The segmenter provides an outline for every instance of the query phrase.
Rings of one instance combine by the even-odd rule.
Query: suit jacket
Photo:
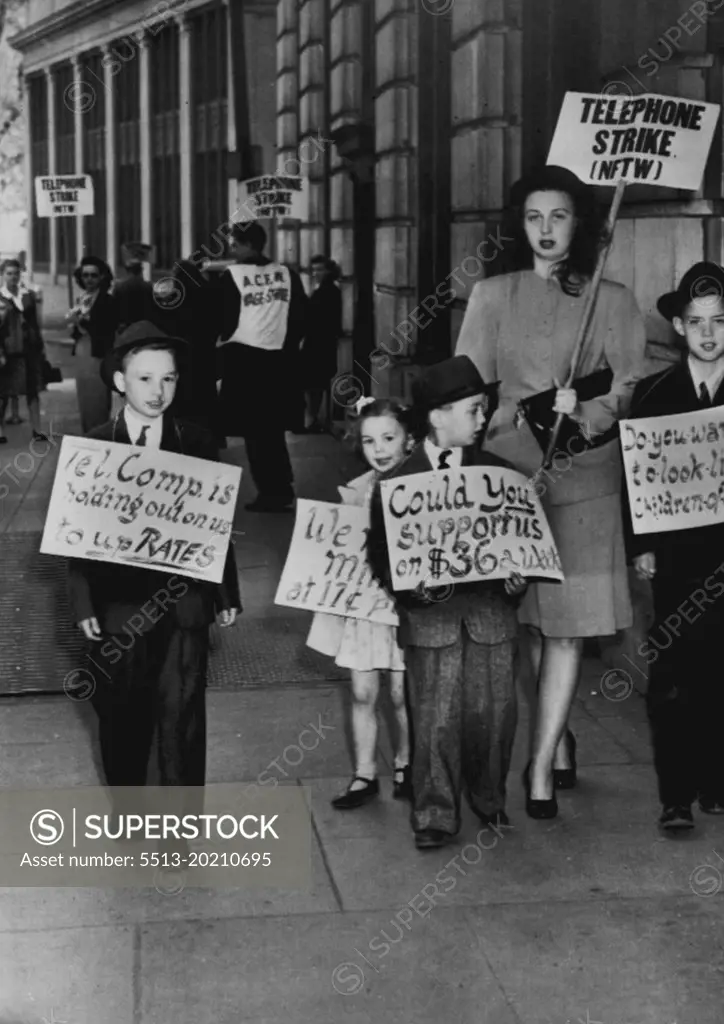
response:
[[[83,328],[89,335],[91,342],[91,355],[95,358],[102,358],[112,348],[118,323],[118,313],[115,298],[109,292],[101,292],[96,298],[87,317],[82,324]]]
[[[457,584],[448,597],[444,588],[440,591],[440,600],[425,600],[413,591],[393,591],[392,586],[380,488],[377,484],[372,498],[370,531],[368,537],[368,557],[373,575],[396,601],[400,620],[400,645],[436,648],[450,646],[459,639],[461,624],[465,625],[472,639],[477,643],[496,644],[517,638],[518,628],[516,609],[520,599],[506,595],[503,580]],[[417,473],[430,472],[433,468],[421,443],[405,462],[384,479],[389,479]],[[462,466],[495,466],[511,468],[507,462],[492,453],[480,450],[476,445],[463,449]]]
[[[118,321],[117,329],[120,331],[134,323],[146,320],[153,322],[159,321],[160,309],[154,300],[153,285],[139,275],[129,275],[128,277],[116,283],[113,289],[112,297],[115,302]]]
[[[121,633],[131,616],[142,614],[142,606],[164,590],[172,602],[164,615],[172,615],[180,628],[200,628],[212,624],[216,611],[233,608],[242,608],[232,539],[229,545],[222,583],[218,585],[169,573],[168,578],[158,571],[84,559],[69,559],[68,579],[72,620],[76,622],[95,616],[102,630],[110,634]],[[200,427],[173,418],[168,413],[164,415],[161,449],[218,462],[218,449],[211,435]],[[131,444],[123,415],[117,415],[114,419],[91,431],[89,437],[126,444]],[[187,586],[181,597],[182,583]],[[169,579],[175,581],[169,588]]]
[[[8,356],[21,355],[40,358],[44,355],[44,345],[38,321],[38,310],[36,295],[28,290],[23,292],[21,298],[23,309],[22,314],[13,302],[0,295],[0,307],[4,314],[0,322],[0,345]]]
[[[693,579],[714,571],[721,563],[724,556],[724,523],[685,530],[676,530],[650,534],[634,534],[626,486],[623,490],[623,509],[628,554],[630,558],[646,552],[654,552],[657,562],[657,576],[688,576]],[[702,408],[685,359],[680,363],[640,382],[634,392],[630,415],[631,419],[670,415],[698,411]],[[713,406],[724,406],[724,381],[713,398]],[[715,488],[715,481],[709,481],[711,489]]]

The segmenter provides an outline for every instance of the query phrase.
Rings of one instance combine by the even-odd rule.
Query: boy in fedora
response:
[[[400,642],[404,649],[414,738],[412,769],[413,807],[412,819],[416,845],[421,850],[439,847],[450,841],[460,830],[460,804],[463,789],[473,811],[485,825],[508,826],[505,810],[506,783],[517,720],[515,673],[518,631],[516,606],[526,582],[520,577],[481,583],[470,583],[418,592],[395,592],[392,588],[379,487],[372,500],[369,557],[373,573],[396,599],[400,618]],[[479,448],[497,387],[485,384],[468,356],[458,356],[424,369],[414,392],[414,413],[419,414],[421,443],[391,477],[470,466],[508,466],[503,460]]]
[[[693,828],[692,804],[698,799],[699,809],[706,814],[724,814],[724,750],[721,733],[724,716],[724,696],[720,668],[721,638],[724,628],[724,522],[716,525],[638,535],[629,530],[629,552],[638,576],[652,583],[655,618],[644,653],[650,667],[647,702],[662,811],[658,822],[666,831]],[[630,418],[656,417],[724,406],[724,269],[716,264],[702,261],[687,271],[676,290],[660,297],[657,310],[673,325],[684,352],[681,362],[637,384],[632,401]]]
[[[203,786],[205,782],[205,694],[210,625],[218,613],[220,626],[231,626],[242,607],[232,541],[229,547],[222,584],[218,585],[143,568],[79,559],[68,560],[72,618],[97,650],[93,702],[99,717],[100,744],[104,773],[110,787],[145,786],[153,737],[158,734],[158,784],[172,786]],[[125,407],[113,419],[87,435],[102,440],[159,449],[218,462],[218,451],[212,436],[201,427],[175,419],[169,413],[187,343],[169,336],[147,320],[133,324],[118,336],[100,371],[105,383],[124,395]],[[145,620],[139,630],[129,630],[129,621]]]

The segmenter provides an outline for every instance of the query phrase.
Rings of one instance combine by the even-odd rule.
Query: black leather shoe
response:
[[[360,807],[367,803],[379,794],[379,781],[376,779],[371,780],[355,776],[345,792],[331,801],[333,807],[340,810],[353,809]],[[354,782],[364,782],[364,787],[352,789]]]
[[[704,813],[712,815],[724,815],[724,802],[716,799],[705,796],[700,796],[698,801],[700,810]]]
[[[440,848],[444,846],[451,841],[452,837],[449,833],[434,829],[424,829],[415,833],[415,844],[417,849],[424,850]]]
[[[531,762],[529,762],[524,771],[523,776],[523,784],[526,794],[526,812],[531,819],[541,820],[554,819],[558,813],[558,805],[554,790],[552,798],[547,800],[533,799],[530,794],[531,790],[530,773],[531,775]]]
[[[481,813],[476,812],[478,818],[484,826],[498,828],[512,828],[509,817],[505,811],[501,810],[490,815],[486,815]]]
[[[575,737],[571,731],[567,730],[565,735],[570,767],[566,769],[553,769],[553,780],[555,789],[568,790],[575,788],[577,780],[576,745]]]
[[[393,778],[393,798],[400,800],[412,800],[412,790],[411,767],[408,765],[401,768],[394,769]]]
[[[664,808],[659,819],[659,825],[665,829],[675,831],[692,829],[694,825],[693,815],[690,807],[680,806],[670,806]]]

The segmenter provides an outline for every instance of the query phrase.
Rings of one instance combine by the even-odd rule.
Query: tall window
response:
[[[71,175],[75,173],[75,119],[74,112],[75,92],[73,88],[74,72],[70,62],[59,64],[55,69],[55,117],[56,139],[56,174],[61,175]],[[58,264],[60,272],[64,273],[68,265],[75,265],[76,259],[75,217],[60,217],[58,224]]]
[[[47,174],[49,169],[48,119],[47,86],[45,74],[29,76],[26,80],[26,91],[30,112],[30,133],[31,137],[30,170],[31,177]],[[33,193],[31,213],[32,248],[34,271],[48,274],[50,267],[50,243],[49,218],[38,218],[35,200]]]
[[[153,236],[149,241],[156,246],[156,265],[162,269],[170,269],[176,260],[188,255],[181,253],[180,220],[179,95],[179,38],[176,26],[169,26],[152,38],[150,55],[151,75],[151,141],[152,163],[152,214]]]
[[[94,215],[84,218],[86,252],[106,259],[107,229],[106,221],[105,112],[105,103],[102,56],[99,52],[85,56],[80,74],[85,86],[80,95],[86,98],[83,104],[83,170],[92,176],[95,198]]]
[[[219,256],[220,243],[210,237],[228,219],[227,102],[228,85],[227,64],[227,9],[220,3],[216,3],[192,19],[191,30],[191,79],[193,116],[192,139],[193,163],[193,230],[194,248],[203,244],[207,246],[209,256]]]
[[[118,72],[114,79],[114,87],[116,91],[116,133],[117,181],[116,212],[119,242],[140,241],[151,243],[152,239],[141,239],[141,184],[140,161],[140,94],[139,61],[136,48],[131,41],[120,41],[111,46],[112,52],[118,55]]]

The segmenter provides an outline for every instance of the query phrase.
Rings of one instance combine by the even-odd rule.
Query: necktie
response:
[[[705,407],[711,407],[711,399],[705,382],[701,382],[699,392],[700,404]]]
[[[442,451],[439,457],[438,468],[443,469],[449,468],[448,460],[452,454],[451,449],[447,449]]]
[[[149,426],[145,425],[141,428],[141,432],[137,441],[136,442],[136,446],[146,446],[147,430],[148,432]]]

